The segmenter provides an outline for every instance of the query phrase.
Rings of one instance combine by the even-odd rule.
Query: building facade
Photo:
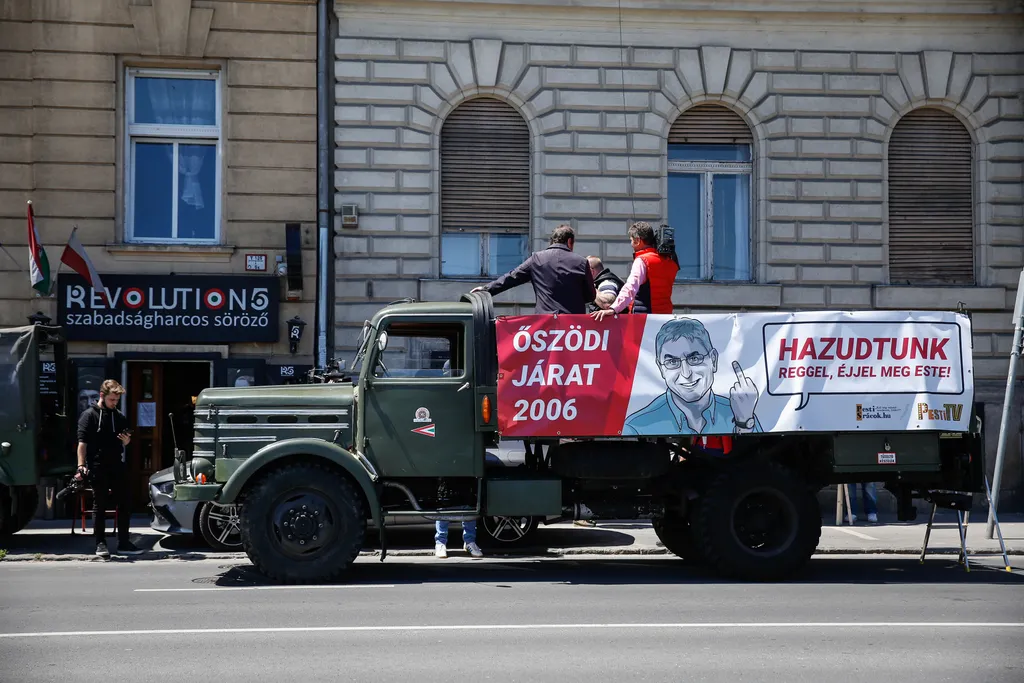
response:
[[[991,469],[1012,339],[1011,313],[1022,261],[1024,210],[1024,13],[1019,2],[846,0],[710,3],[685,0],[559,1],[421,0],[405,2],[357,0],[336,3],[334,150],[336,292],[335,319],[338,350],[353,349],[363,320],[393,299],[450,300],[516,265],[531,250],[543,247],[553,227],[568,222],[578,231],[577,252],[597,255],[624,277],[632,255],[624,233],[632,219],[672,225],[682,267],[673,297],[678,312],[795,309],[954,309],[961,301],[973,314],[976,399],[983,410]],[[1019,403],[1003,482],[1008,496],[1020,496],[1022,484]],[[496,298],[504,313],[529,312],[533,294],[524,286]]]
[[[114,376],[128,389],[122,405],[136,433],[131,444],[136,504],[145,504],[148,473],[170,464],[173,442],[168,412],[183,415],[202,387],[291,382],[311,365],[316,233],[316,0],[1,0],[0,5],[0,241],[14,260],[0,253],[0,326],[22,325],[37,311],[64,325],[70,339],[74,390],[82,407],[95,399],[101,380]],[[28,276],[26,205],[30,201],[55,282],[51,296],[35,296]],[[97,269],[110,296],[109,301],[60,264],[61,254],[73,230]],[[297,317],[310,325],[296,347],[290,348],[288,321]],[[189,447],[192,431],[182,423],[174,425],[178,441]]]

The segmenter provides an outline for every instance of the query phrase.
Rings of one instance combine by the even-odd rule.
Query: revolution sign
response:
[[[71,341],[220,343],[237,342],[274,342],[278,340],[278,302],[276,278],[262,276],[184,275],[103,275],[103,283],[110,302],[79,276],[62,274],[58,278],[58,321]]]
[[[598,322],[585,315],[537,315],[499,318],[496,322],[498,358],[498,427],[504,437],[724,435],[753,432],[922,430],[967,431],[973,399],[973,376],[970,320],[962,314],[938,312],[811,312],[803,313],[751,313],[681,316],[655,315],[621,315]]]

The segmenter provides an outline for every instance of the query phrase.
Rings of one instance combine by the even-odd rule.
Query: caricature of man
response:
[[[703,324],[695,319],[682,318],[673,320],[662,326],[657,335],[655,344],[658,367],[668,389],[646,406],[628,417],[623,428],[623,435],[680,434],[726,434],[760,432],[761,428],[754,413],[758,397],[758,389],[750,379],[744,376],[737,362],[732,364],[738,380],[730,390],[729,399],[716,395],[712,390],[719,357]]]

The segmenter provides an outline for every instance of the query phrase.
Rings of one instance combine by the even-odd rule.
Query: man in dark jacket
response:
[[[600,258],[596,256],[588,256],[587,259],[594,279],[597,295],[594,303],[588,306],[588,312],[609,308],[615,300],[625,283],[622,279],[605,266]]]
[[[115,380],[106,379],[101,386],[99,400],[80,415],[78,426],[78,445],[77,452],[79,473],[87,478],[93,490],[94,506],[94,536],[96,543],[96,555],[106,559],[110,555],[105,542],[106,511],[111,498],[116,505],[118,514],[118,553],[123,554],[138,554],[143,552],[130,541],[131,498],[126,476],[125,447],[131,441],[127,418],[116,408],[124,391],[123,387]]]
[[[596,292],[593,278],[587,259],[572,252],[575,241],[573,229],[567,225],[560,225],[552,234],[550,247],[534,253],[524,263],[492,282],[471,291],[486,291],[494,295],[528,282],[532,283],[536,299],[536,313],[582,314],[587,312],[587,305],[595,300]]]

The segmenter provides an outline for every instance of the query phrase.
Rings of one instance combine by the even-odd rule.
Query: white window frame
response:
[[[468,229],[443,230],[440,242],[441,263],[439,265],[440,278],[456,280],[477,280],[487,278],[493,279],[501,276],[505,272],[489,273],[485,272],[489,269],[490,247],[490,235],[512,235],[526,238],[526,248],[521,260],[528,258],[531,252],[528,232],[524,230],[502,229],[480,229],[476,230]],[[444,235],[469,235],[479,235],[480,273],[473,275],[446,275],[443,271]]]
[[[714,217],[713,194],[714,174],[746,175],[748,182],[748,196],[750,205],[748,209],[748,241],[750,242],[748,259],[749,277],[743,280],[721,280],[717,282],[751,282],[754,277],[752,239],[752,226],[754,218],[753,162],[689,161],[669,160],[667,173],[699,175],[701,179],[701,194],[700,198],[702,222],[700,238],[701,242],[700,281],[714,281]]]
[[[125,241],[134,243],[181,244],[219,244],[221,239],[223,128],[221,74],[220,70],[185,70],[138,68],[127,68],[125,82],[125,143],[124,152],[125,166],[124,187]],[[199,126],[164,124],[135,124],[135,81],[136,77],[207,80],[214,81],[216,126]],[[173,144],[172,175],[172,216],[170,237],[138,237],[134,236],[135,226],[135,150],[137,141]],[[181,144],[209,145],[216,147],[215,162],[214,235],[211,239],[178,239],[178,151]]]

